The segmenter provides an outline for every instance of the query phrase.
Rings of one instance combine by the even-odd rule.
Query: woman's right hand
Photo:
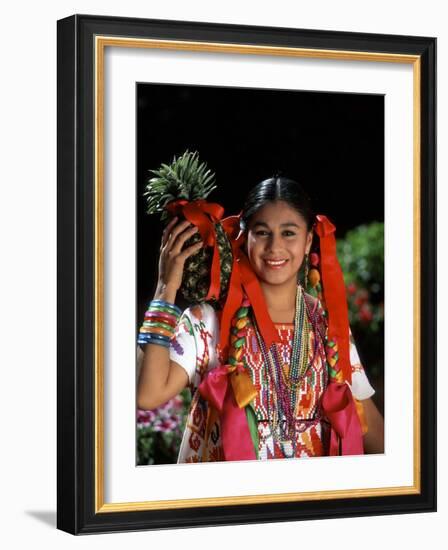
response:
[[[165,228],[162,237],[160,250],[159,263],[158,289],[155,295],[164,295],[166,299],[170,298],[174,302],[176,292],[181,287],[184,266],[186,259],[199,250],[204,245],[202,240],[182,250],[184,243],[199,230],[187,220],[178,221],[178,217],[174,217]]]

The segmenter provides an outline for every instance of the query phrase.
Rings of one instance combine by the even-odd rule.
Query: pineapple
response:
[[[176,156],[170,165],[164,164],[157,170],[150,170],[155,175],[148,180],[144,194],[147,198],[147,214],[161,212],[161,221],[167,221],[170,214],[166,209],[168,203],[180,199],[191,201],[198,199],[205,199],[216,187],[214,183],[214,174],[208,169],[206,163],[199,163],[198,153],[187,151],[176,160]],[[188,302],[204,302],[210,286],[210,275],[213,253],[213,247],[204,247],[187,259],[185,263],[181,288],[182,295]],[[210,300],[211,305],[218,308],[221,301],[226,295],[232,267],[233,257],[230,242],[222,226],[219,222],[215,224],[217,242],[220,255],[221,280],[219,301]],[[197,233],[186,241],[184,246],[188,247],[200,240],[201,236]]]

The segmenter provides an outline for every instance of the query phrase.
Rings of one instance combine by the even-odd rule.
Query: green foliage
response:
[[[384,318],[384,224],[379,222],[372,222],[371,224],[359,226],[347,233],[344,239],[338,240],[337,245],[338,258],[344,273],[344,277],[347,289],[350,321],[352,327],[366,328],[371,331],[376,332],[381,329]]]
[[[217,187],[214,183],[216,177],[207,167],[206,162],[200,163],[197,151],[193,152],[186,151],[178,158],[174,157],[171,164],[162,164],[159,169],[150,171],[155,175],[148,180],[144,194],[147,201],[147,214],[161,212],[161,220],[165,221],[170,215],[166,208],[169,203],[178,200],[184,200],[189,202],[201,199],[205,201],[206,197]],[[211,282],[211,268],[214,252],[214,247],[208,245],[200,248],[185,262],[180,290],[185,300],[190,303],[200,303],[206,300]],[[233,261],[232,248],[227,235],[221,224],[216,222],[209,214],[204,212],[204,216],[210,220],[215,225],[216,243],[219,251],[220,273],[220,281],[219,296],[209,300],[214,307],[218,307],[218,303],[226,297]],[[184,244],[184,249],[200,241],[202,233],[198,232],[191,236]]]
[[[384,224],[379,222],[373,222],[369,224],[359,226],[348,232],[344,239],[338,240],[337,245],[338,258],[342,268],[346,285],[350,325],[364,365],[373,376],[380,376],[383,370],[384,356]]]
[[[165,207],[169,202],[180,199],[191,201],[198,199],[204,199],[217,187],[214,185],[215,175],[207,167],[206,162],[200,163],[197,151],[191,153],[187,150],[178,158],[174,157],[172,163],[169,165],[162,163],[159,169],[149,171],[155,175],[148,180],[144,194],[147,199],[147,213],[152,214],[158,212],[162,212],[161,219],[163,220],[167,218],[167,213]]]
[[[377,284],[383,284],[384,274],[384,223],[377,222],[373,222],[367,225],[361,225],[349,231],[343,240],[338,240],[337,249],[339,260],[344,271],[345,280],[348,285],[351,282],[362,284],[366,287]]]

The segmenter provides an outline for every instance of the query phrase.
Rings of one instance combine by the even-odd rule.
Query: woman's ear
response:
[[[306,254],[309,254],[310,252],[311,247],[313,239],[313,236],[314,234],[312,229],[307,235],[306,246]]]

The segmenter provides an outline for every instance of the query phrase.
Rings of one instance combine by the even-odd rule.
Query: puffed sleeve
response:
[[[206,302],[199,304],[194,304],[184,311],[177,325],[169,346],[170,358],[184,368],[187,373],[191,390],[197,388],[201,382],[206,371],[216,366],[217,360],[216,344],[219,332],[219,322],[212,306]]]
[[[188,376],[189,384],[192,384],[196,368],[197,346],[195,333],[193,325],[191,309],[187,308],[182,314],[176,326],[174,334],[170,341],[169,352],[170,360],[174,361],[184,368]]]
[[[351,389],[354,397],[359,400],[364,400],[370,398],[375,392],[375,390],[370,383],[367,376],[364,368],[360,360],[358,352],[351,331],[350,332],[350,361],[352,368],[352,380]]]

